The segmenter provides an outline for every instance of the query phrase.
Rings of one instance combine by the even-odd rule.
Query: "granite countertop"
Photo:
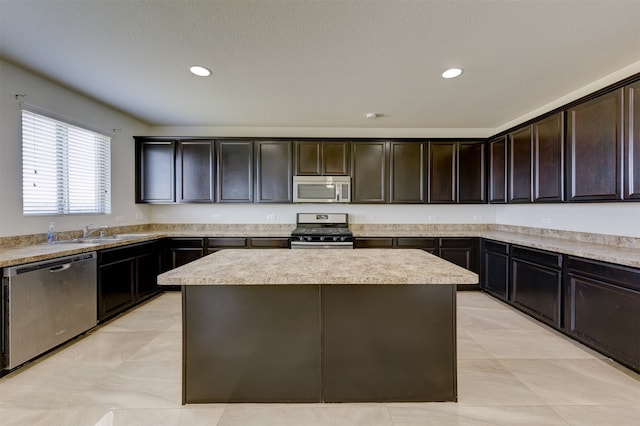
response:
[[[408,225],[364,225],[356,224],[351,227],[355,237],[479,237],[534,248],[632,267],[640,268],[640,239],[636,238],[590,234],[532,228],[462,224],[456,225],[431,226],[422,224]],[[55,244],[51,245],[40,243],[45,235],[37,235],[18,237],[4,237],[19,242],[0,249],[0,268],[85,252],[110,248],[168,237],[258,237],[288,238],[295,225],[238,225],[216,226],[201,224],[185,225],[163,225],[155,228],[127,229],[120,232],[144,232],[141,237],[98,244]]]
[[[217,252],[162,274],[158,276],[158,284],[165,285],[275,285],[298,284],[478,284],[478,275],[418,249],[399,249],[337,250],[315,249],[294,250],[286,249],[229,249]]]

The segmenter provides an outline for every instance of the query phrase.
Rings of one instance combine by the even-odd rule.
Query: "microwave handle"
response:
[[[341,193],[341,187],[342,185],[338,183],[337,182],[335,186],[336,192],[336,200],[339,201],[340,201]]]

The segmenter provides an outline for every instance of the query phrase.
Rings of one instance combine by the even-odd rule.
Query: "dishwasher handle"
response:
[[[72,264],[70,263],[66,263],[66,264],[53,267],[49,269],[49,272],[54,273],[60,272],[70,269]]]

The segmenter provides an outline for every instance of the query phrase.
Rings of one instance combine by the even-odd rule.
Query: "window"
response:
[[[22,110],[22,150],[23,172],[23,212],[24,216],[92,213],[97,214],[109,214],[111,209],[110,202],[110,137],[41,115],[28,110]]]

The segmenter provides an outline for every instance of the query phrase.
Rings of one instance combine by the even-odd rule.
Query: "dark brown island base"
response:
[[[158,276],[158,283],[164,285],[182,285],[183,294],[183,403],[256,402],[384,402],[456,401],[456,284],[475,284],[478,279],[476,274],[418,249],[398,250],[290,250],[223,250]]]

